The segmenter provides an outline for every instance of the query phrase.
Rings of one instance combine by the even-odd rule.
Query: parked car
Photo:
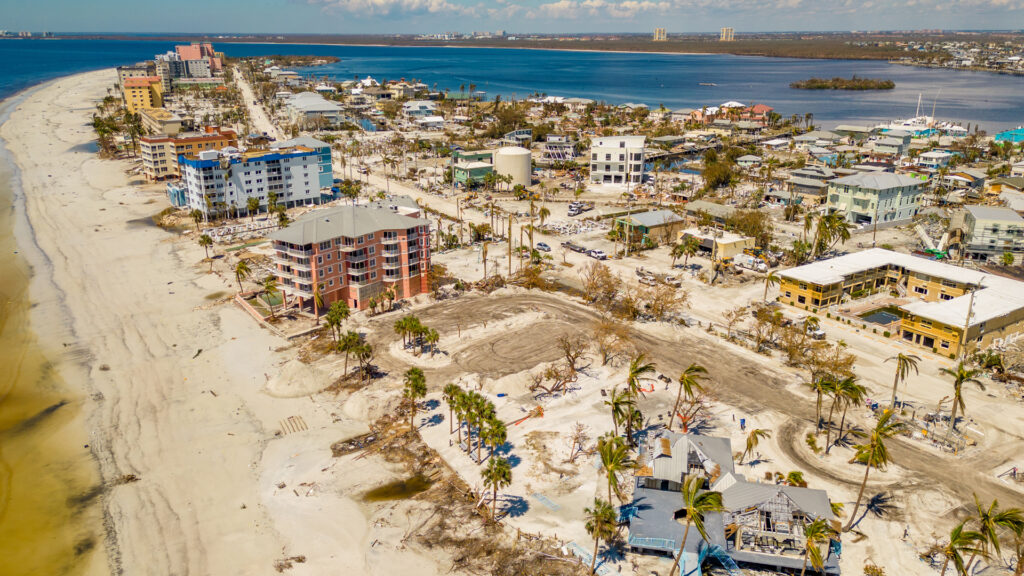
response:
[[[607,254],[603,250],[593,249],[588,252],[589,256],[598,260],[607,260]]]
[[[644,285],[653,286],[657,285],[657,281],[652,277],[644,275],[639,278],[639,283]]]
[[[681,281],[677,278],[673,276],[666,276],[663,281],[667,284],[678,288],[681,287]]]
[[[536,249],[540,251],[546,252],[550,252],[551,251],[551,247],[547,244],[543,242],[540,242],[536,244]]]
[[[807,335],[813,339],[818,340],[824,340],[827,334],[820,328],[813,328],[808,327],[807,331]]]

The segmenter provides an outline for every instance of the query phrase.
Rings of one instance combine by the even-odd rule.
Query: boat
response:
[[[715,83],[706,82],[702,82],[698,84],[700,85],[699,86],[715,87],[718,85]]]

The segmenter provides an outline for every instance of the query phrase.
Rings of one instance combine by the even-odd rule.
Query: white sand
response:
[[[307,561],[287,571],[291,574],[386,574],[398,565],[406,573],[433,573],[435,563],[410,551],[371,545],[373,539],[385,541],[391,536],[374,532],[350,492],[371,487],[391,475],[367,458],[361,466],[342,466],[330,454],[330,443],[366,430],[365,398],[352,407],[312,402],[308,394],[317,391],[317,371],[289,368],[285,374],[299,381],[286,382],[277,376],[289,352],[273,352],[288,343],[264,330],[232,304],[209,305],[207,294],[232,290],[233,280],[207,274],[200,247],[154,227],[129,221],[147,218],[167,206],[162,186],[133,186],[125,175],[128,162],[100,160],[86,146],[94,138],[89,123],[96,102],[117,79],[113,70],[106,70],[60,79],[30,95],[0,131],[20,167],[33,234],[48,261],[33,262],[39,279],[52,275],[56,290],[33,289],[33,299],[41,305],[40,337],[76,345],[81,352],[58,366],[68,382],[93,397],[89,425],[92,446],[106,480],[133,473],[140,481],[113,488],[102,501],[116,535],[106,543],[112,567],[119,566],[125,574],[268,574],[276,559],[303,554]],[[297,431],[275,437],[285,419],[301,418]],[[90,573],[110,573],[108,567],[92,561]],[[56,313],[58,299],[65,301],[70,318]]]

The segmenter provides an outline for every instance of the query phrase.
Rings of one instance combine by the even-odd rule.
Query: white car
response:
[[[594,249],[587,252],[591,257],[600,260],[606,260],[608,255],[602,250]]]

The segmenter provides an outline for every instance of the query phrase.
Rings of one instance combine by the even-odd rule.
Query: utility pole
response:
[[[508,233],[507,237],[508,243],[508,266],[509,276],[511,276],[512,266],[512,215],[513,214],[509,213],[508,218]]]
[[[968,309],[966,317],[960,345],[959,356],[960,361],[962,362],[966,354],[967,340],[967,335],[973,313],[973,307],[975,295],[975,292],[982,287],[982,280],[976,286],[972,286],[969,301]]]

